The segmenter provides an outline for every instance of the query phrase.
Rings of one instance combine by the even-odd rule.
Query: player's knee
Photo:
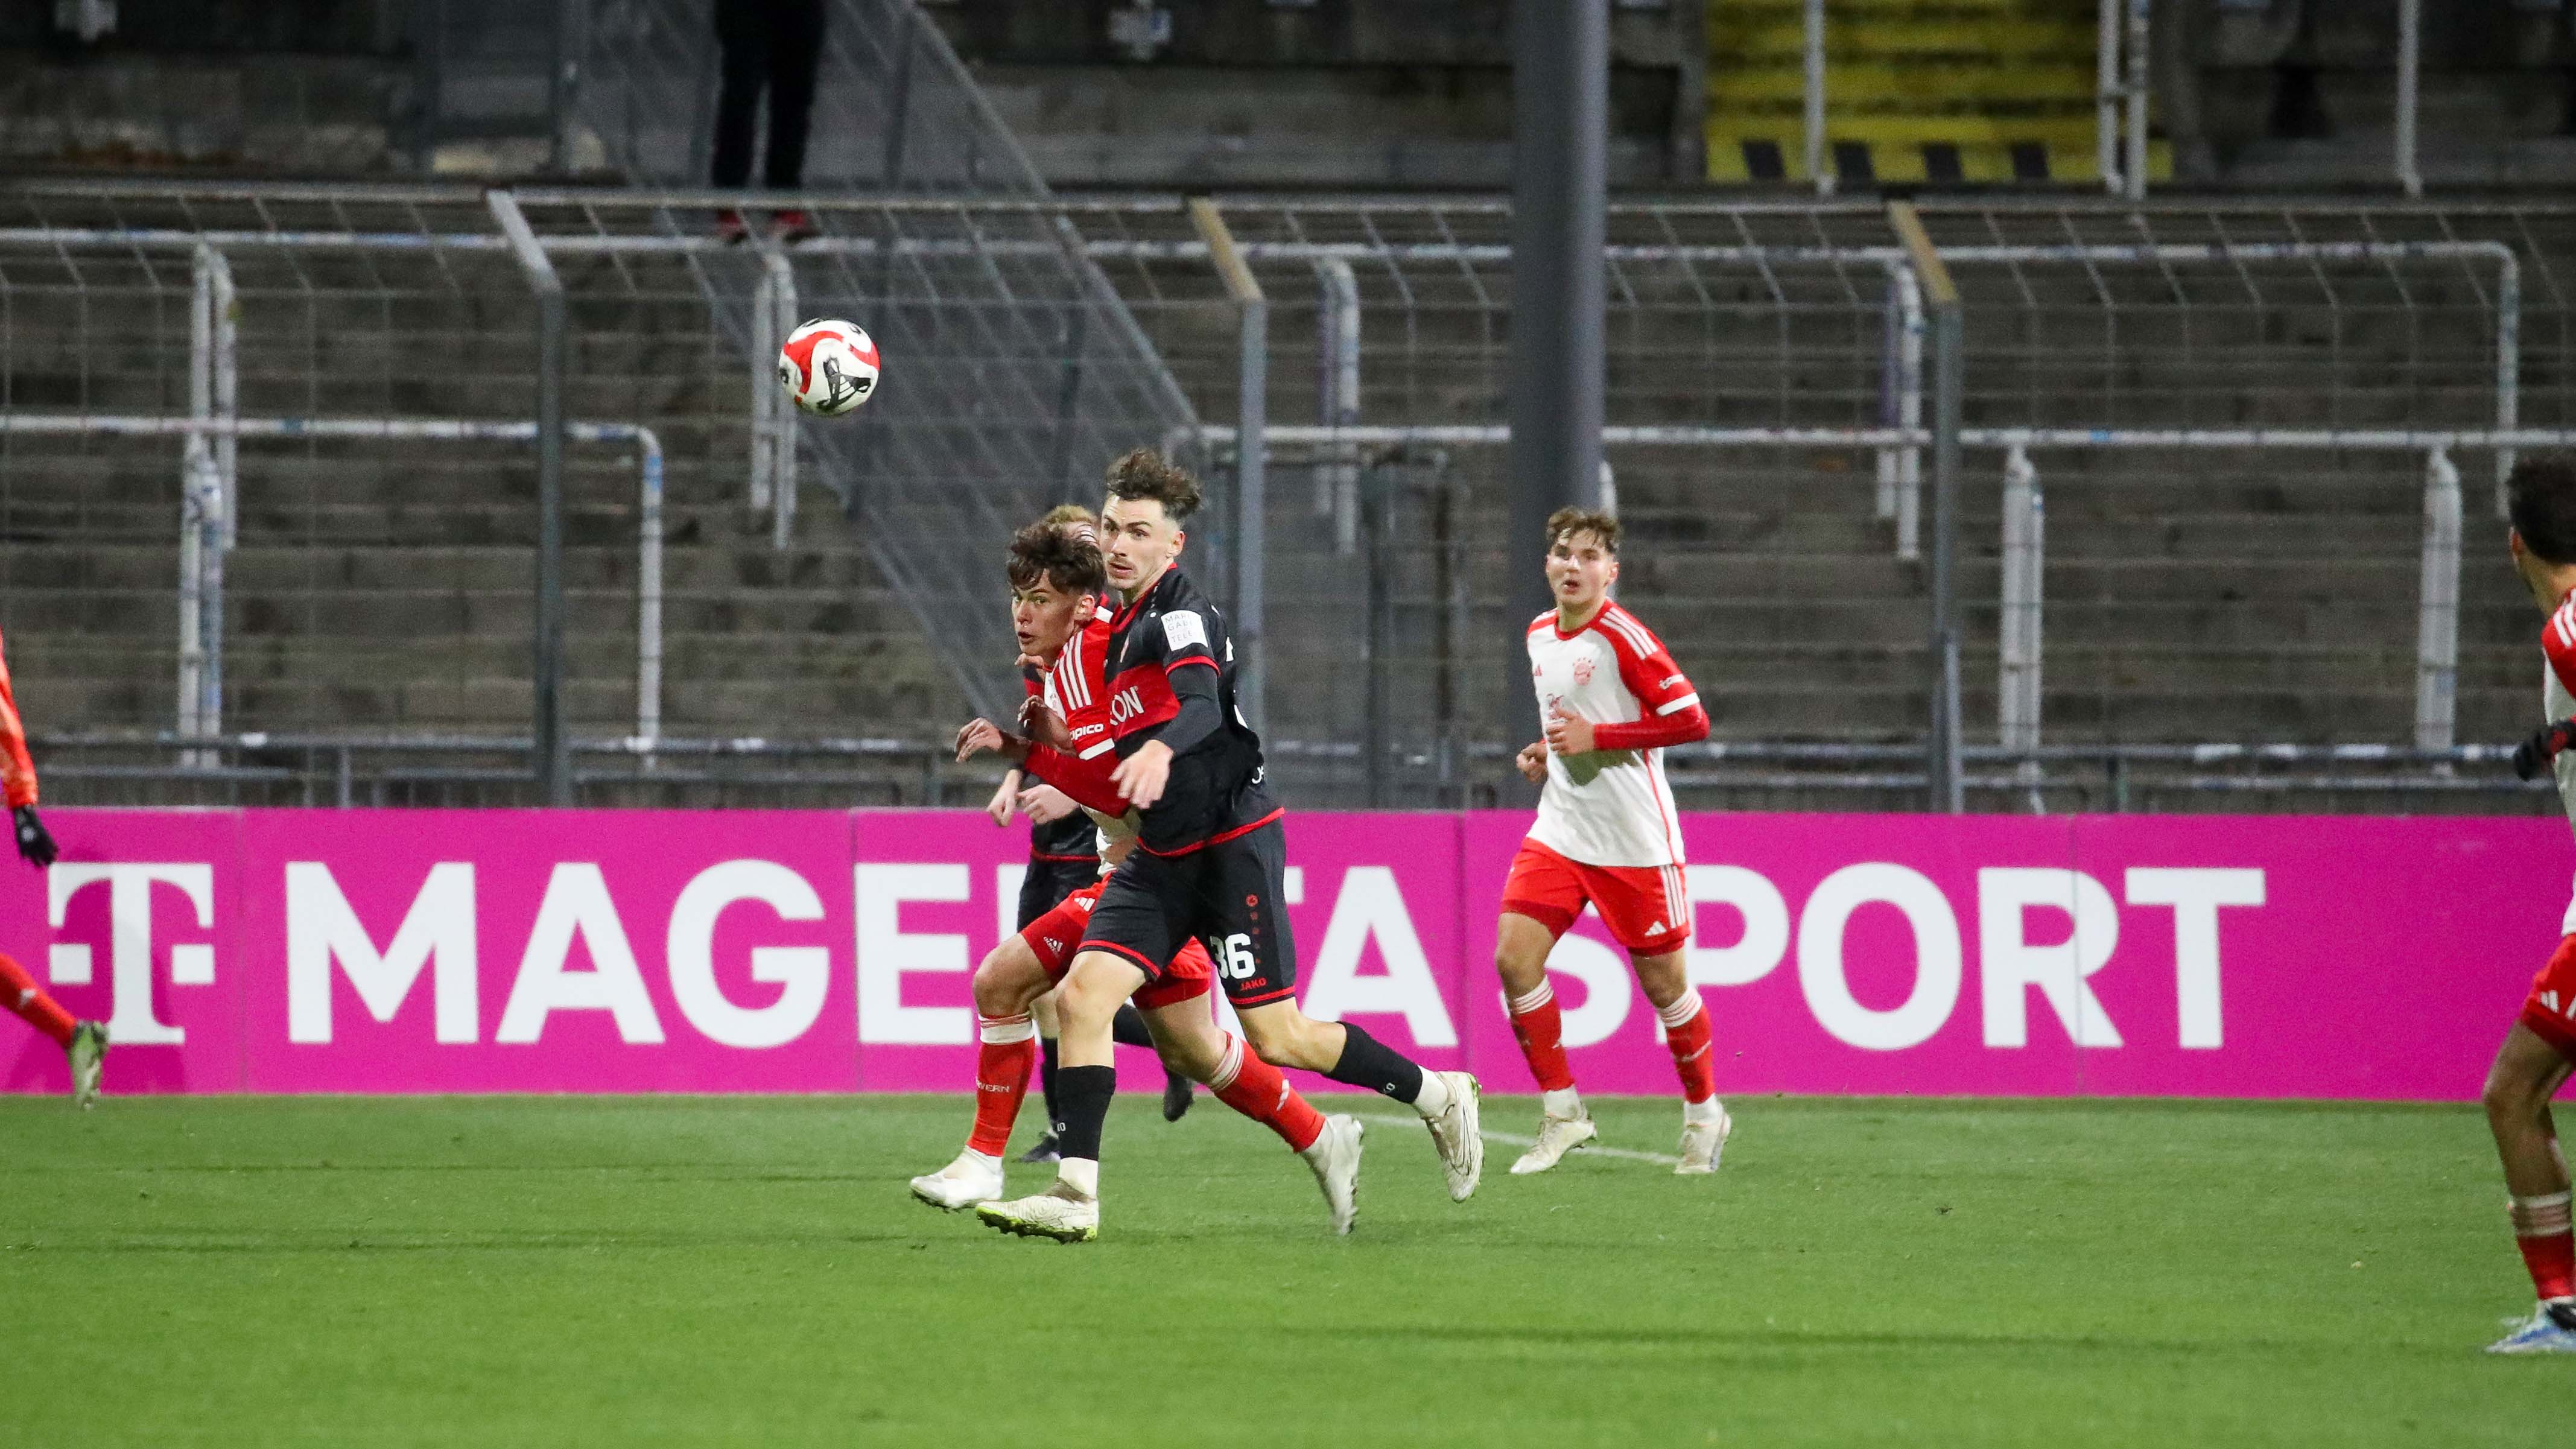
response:
[[[987,1017],[1009,1016],[1027,1009],[1037,993],[1030,978],[1037,974],[1036,988],[1043,988],[1043,976],[1023,968],[1030,964],[1013,958],[1011,947],[1019,944],[1015,939],[989,953],[978,966],[972,978],[972,994],[977,1010]]]
[[[2536,1118],[2545,1101],[2538,1090],[2539,1082],[2523,1080],[2523,1075],[2500,1061],[2490,1071],[2482,1088],[2481,1103],[2491,1123],[2500,1126],[2520,1125]]]

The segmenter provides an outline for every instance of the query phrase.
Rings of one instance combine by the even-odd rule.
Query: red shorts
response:
[[[1061,982],[1084,936],[1091,912],[1101,895],[1107,879],[1103,877],[1068,896],[1020,933],[1020,939],[1031,948],[1050,983]],[[1208,992],[1213,982],[1213,966],[1202,944],[1194,940],[1185,943],[1160,978],[1141,986],[1132,999],[1140,1010],[1150,1010],[1190,1000]]]
[[[2519,1021],[2558,1050],[2561,1055],[2576,1061],[2576,935],[2565,936],[2535,978],[2519,1016]]]
[[[1501,910],[1535,919],[1557,937],[1569,929],[1589,901],[1617,942],[1634,956],[1661,955],[1680,948],[1691,935],[1691,910],[1681,866],[1634,867],[1596,866],[1572,860],[1531,839],[1522,841],[1505,883]]]

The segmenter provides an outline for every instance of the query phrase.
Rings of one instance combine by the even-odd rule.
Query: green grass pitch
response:
[[[1130,1095],[1110,1122],[1103,1240],[1079,1247],[1012,1239],[909,1201],[903,1182],[954,1152],[967,1106],[957,1099],[112,1099],[85,1116],[58,1099],[0,1099],[0,1445],[1177,1445],[1345,1446],[2530,1444],[2562,1433],[2576,1363],[2489,1359],[2476,1352],[2527,1299],[2483,1126],[2472,1108],[1731,1099],[1739,1129],[1717,1177],[1684,1180],[1651,1163],[1580,1154],[1546,1177],[1510,1178],[1511,1144],[1495,1142],[1480,1196],[1449,1204],[1426,1138],[1373,1101],[1357,1234],[1330,1239],[1310,1176],[1267,1135],[1206,1099],[1177,1127]],[[1597,1103],[1609,1145],[1671,1152],[1674,1104]],[[1488,1098],[1489,1129],[1530,1131],[1531,1100]]]

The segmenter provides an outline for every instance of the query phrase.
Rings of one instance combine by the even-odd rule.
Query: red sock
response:
[[[1544,981],[1525,997],[1507,999],[1511,1025],[1537,1084],[1545,1091],[1564,1091],[1576,1085],[1563,1047],[1561,1013],[1553,997],[1552,986]]]
[[[2576,1297],[2576,1236],[2571,1236],[2569,1193],[2512,1199],[2510,1206],[2518,1244],[2540,1300]]]
[[[1248,1051],[1240,1038],[1229,1036],[1226,1052],[1210,1086],[1215,1095],[1229,1107],[1276,1132],[1292,1150],[1301,1152],[1313,1145],[1324,1129],[1324,1118],[1287,1081],[1280,1070]]]
[[[1715,1095],[1714,1080],[1713,1030],[1703,1000],[1696,989],[1687,989],[1682,997],[1658,1013],[1665,1026],[1668,1044],[1687,1103],[1705,1102]]]
[[[980,1018],[975,1125],[967,1144],[969,1149],[996,1158],[1004,1152],[1039,1052],[1033,1018],[1024,1014],[1002,1019]]]
[[[61,1046],[68,1047],[74,1033],[75,1019],[37,986],[35,980],[18,961],[0,953],[0,1003]]]

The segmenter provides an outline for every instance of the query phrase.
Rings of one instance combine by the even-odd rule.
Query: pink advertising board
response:
[[[972,1080],[971,967],[1010,927],[1026,838],[969,812],[49,811],[64,857],[48,874],[0,862],[0,943],[78,1014],[111,1021],[115,1092],[955,1092]],[[1722,1092],[2469,1099],[2530,975],[2556,941],[2576,850],[2557,819],[1701,815],[1685,817],[1698,930],[1689,964],[1716,1022]],[[1311,812],[1289,816],[1290,908],[1309,1013],[1354,1021],[1431,1065],[1471,1067],[1496,1091],[1530,1091],[1489,966],[1500,885],[1526,815]],[[1577,1076],[1590,1091],[1664,1093],[1673,1083],[1654,1017],[1592,917],[1551,958]],[[0,1091],[60,1091],[64,1066],[50,1042],[0,1023]],[[1159,1080],[1147,1057],[1121,1054],[1132,1086]]]

